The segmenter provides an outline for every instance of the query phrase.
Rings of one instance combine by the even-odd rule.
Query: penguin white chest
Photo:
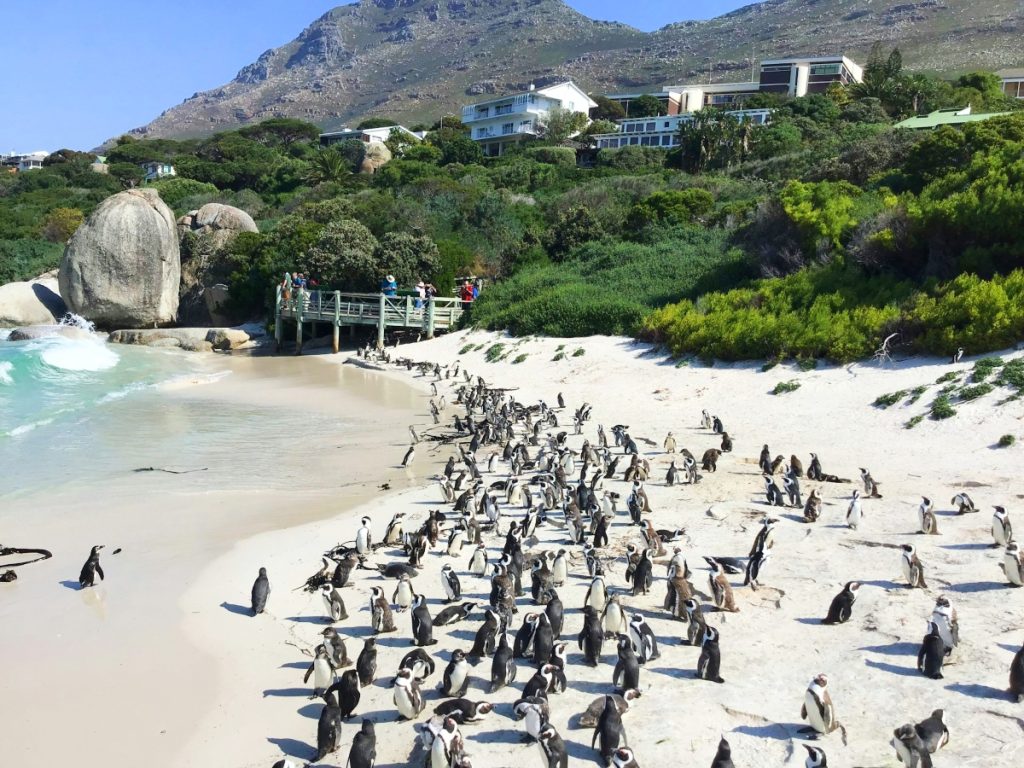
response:
[[[334,681],[333,671],[327,659],[319,658],[314,661],[314,688],[323,690],[331,686]]]
[[[449,691],[456,692],[461,690],[468,674],[469,666],[467,661],[461,661],[456,664],[452,670],[450,680],[451,682]]]
[[[828,727],[822,714],[822,710],[817,699],[812,691],[808,691],[805,695],[805,702],[809,725],[816,731],[823,734],[828,732]]]
[[[1007,554],[1004,559],[1004,568],[1008,581],[1017,586],[1024,586],[1024,575],[1022,572],[1021,563],[1015,555],[1011,554]]]

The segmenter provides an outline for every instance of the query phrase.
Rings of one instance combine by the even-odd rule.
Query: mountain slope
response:
[[[622,24],[591,20],[557,0],[364,0],[333,9],[309,26],[295,41],[264,53],[225,86],[195,95],[134,133],[151,136],[201,135],[276,116],[300,117],[331,129],[365,115],[388,115],[404,121],[431,120],[482,94],[499,93],[572,78],[588,89],[605,90],[677,82],[706,75],[710,63],[716,80],[747,77],[753,59],[785,55],[845,52],[863,58],[875,39],[902,48],[907,66],[942,71],[1021,64],[1024,29],[1021,0],[920,0],[911,3],[888,0],[768,0],[709,21],[677,23],[649,35]]]

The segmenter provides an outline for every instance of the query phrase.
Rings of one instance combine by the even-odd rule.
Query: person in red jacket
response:
[[[474,299],[474,292],[471,284],[469,280],[464,280],[459,292],[459,294],[462,304],[464,310],[468,310]]]

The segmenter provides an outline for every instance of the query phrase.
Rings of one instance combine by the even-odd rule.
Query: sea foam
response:
[[[69,371],[100,371],[116,367],[120,357],[102,342],[82,341],[57,337],[47,340],[39,355],[42,362],[51,367]]]

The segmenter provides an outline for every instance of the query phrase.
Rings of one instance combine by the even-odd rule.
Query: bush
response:
[[[790,381],[780,382],[769,392],[773,395],[778,395],[795,391],[800,388],[801,384],[797,381],[790,380]]]
[[[666,160],[666,154],[663,150],[651,147],[633,146],[629,146],[616,149],[603,149],[598,155],[598,165],[630,172],[655,171],[664,167]]]
[[[874,406],[883,409],[885,409],[897,403],[907,395],[907,390],[901,390],[895,392],[882,395],[877,398],[873,403]]]
[[[568,168],[576,167],[576,151],[568,147],[559,147],[541,146],[539,147],[529,147],[524,151],[524,155],[529,158],[538,162]]]
[[[500,361],[505,355],[505,345],[501,343],[495,343],[485,351],[485,360],[489,363],[494,363]]]
[[[524,353],[521,353],[513,359],[512,364],[519,364],[523,362],[528,358],[528,354]]]
[[[188,211],[180,206],[181,202],[186,198],[194,196],[216,196],[220,190],[212,184],[181,177],[173,177],[152,182],[149,187],[157,190],[162,200],[180,216]]]
[[[950,418],[956,415],[956,411],[951,404],[948,395],[940,394],[932,403],[930,407],[930,417],[934,420],[942,420]]]
[[[973,400],[983,396],[993,391],[994,387],[988,383],[984,383],[971,386],[965,387],[956,392],[959,399],[964,402]]]
[[[64,250],[63,244],[33,239],[21,239],[19,240],[0,240],[0,285],[12,282],[29,280],[58,267]]]
[[[1002,448],[1009,447],[1015,444],[1016,440],[1015,436],[1011,434],[1005,434],[999,438],[997,445]]]

